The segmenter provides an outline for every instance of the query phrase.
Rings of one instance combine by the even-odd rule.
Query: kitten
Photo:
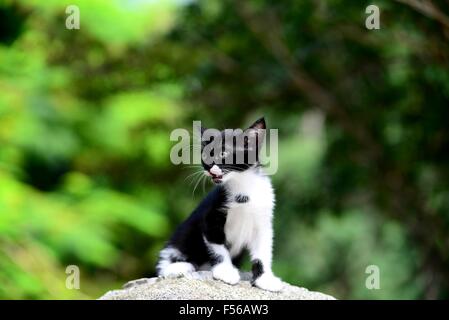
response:
[[[185,222],[179,226],[160,254],[156,269],[159,276],[164,277],[181,276],[196,270],[211,269],[214,278],[229,284],[237,284],[241,278],[235,265],[239,265],[245,249],[249,252],[252,263],[253,285],[269,291],[280,291],[283,286],[282,281],[273,274],[271,269],[273,234],[272,220],[275,198],[271,182],[268,176],[264,175],[259,160],[259,154],[266,128],[265,119],[258,120],[246,130],[238,132],[231,130],[225,130],[208,137],[205,133],[210,130],[202,129],[201,159],[205,173],[216,185]]]

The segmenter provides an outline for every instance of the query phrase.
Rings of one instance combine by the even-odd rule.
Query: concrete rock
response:
[[[148,278],[140,279],[129,282],[123,286],[123,289],[110,291],[98,299],[103,300],[210,300],[317,300],[332,300],[336,299],[331,296],[317,292],[308,291],[307,289],[286,284],[281,292],[271,292],[262,290],[252,286],[250,282],[251,276],[249,273],[241,273],[242,280],[234,286],[226,284],[220,281],[214,280],[210,271],[198,271],[181,278],[171,278],[167,279],[159,278]]]

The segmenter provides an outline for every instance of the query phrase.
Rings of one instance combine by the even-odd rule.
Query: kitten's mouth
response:
[[[207,171],[206,171],[206,175],[208,175],[215,184],[220,184],[222,182],[223,176],[224,175],[219,175],[211,173],[213,172]]]
[[[212,175],[212,177],[211,178],[214,183],[219,184],[223,181],[222,180],[223,176],[219,175]]]

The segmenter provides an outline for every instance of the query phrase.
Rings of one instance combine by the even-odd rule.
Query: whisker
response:
[[[240,171],[238,172],[244,171],[244,169],[236,166],[230,165],[224,165],[224,168],[222,169],[231,168],[229,169],[234,169],[236,171]]]
[[[202,173],[202,171],[197,171],[195,172],[194,172],[188,175],[184,180],[185,181],[189,178],[198,174]]]
[[[189,185],[190,186],[194,185],[194,184],[196,180],[197,179],[201,179],[202,177],[202,175],[197,175],[193,177],[192,177],[190,182]]]
[[[195,186],[192,193],[192,197],[194,197],[195,191],[198,185],[202,179],[202,176],[200,176],[196,184],[195,185]]]
[[[203,193],[204,195],[205,191],[205,183],[207,179],[203,179],[202,187]],[[206,177],[205,175],[204,177]]]

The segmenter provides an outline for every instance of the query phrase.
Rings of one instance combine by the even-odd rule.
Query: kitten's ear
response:
[[[207,128],[201,126],[200,129],[200,131],[201,137],[207,129]]]
[[[244,131],[248,134],[248,138],[252,141],[257,143],[257,147],[261,146],[265,137],[266,123],[264,117],[262,117],[255,122],[247,129]],[[248,144],[248,143],[245,143],[245,147],[248,147]],[[249,144],[250,145],[252,144],[250,143]]]
[[[264,117],[263,117],[259,119],[248,128],[249,129],[257,129],[255,130],[264,129],[265,131],[266,127],[266,123]]]

